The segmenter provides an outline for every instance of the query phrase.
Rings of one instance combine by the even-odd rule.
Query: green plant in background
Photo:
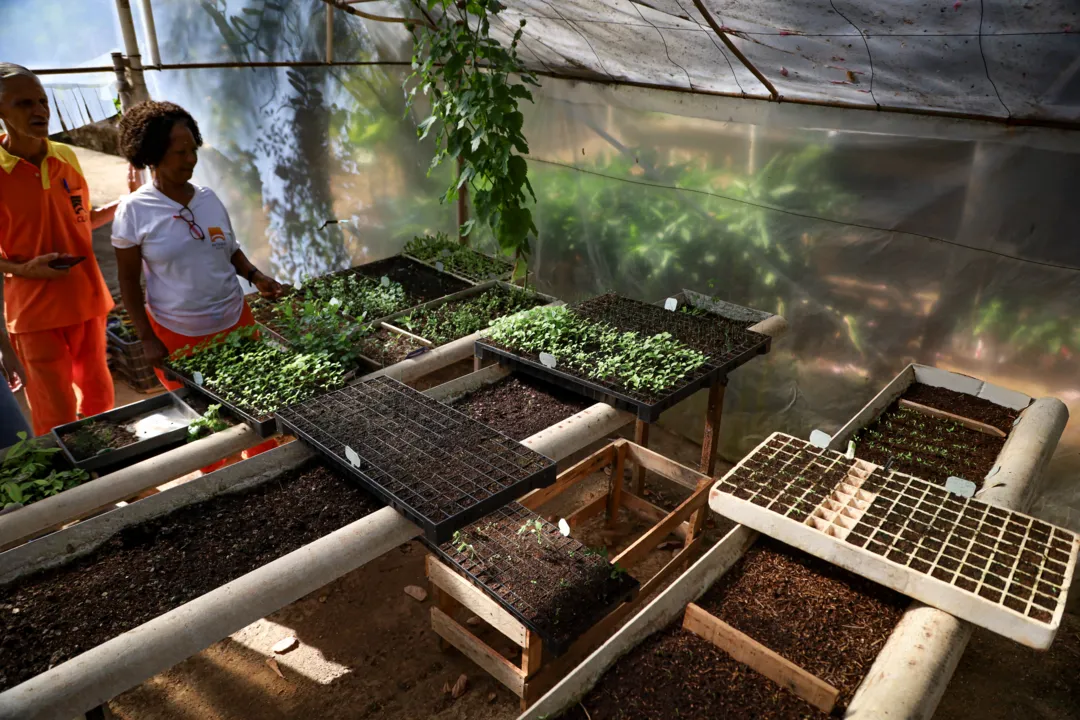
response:
[[[419,124],[418,136],[422,140],[434,134],[437,149],[430,168],[434,169],[447,159],[459,161],[459,178],[445,191],[444,202],[453,202],[464,185],[470,189],[476,217],[461,228],[467,236],[477,220],[490,226],[503,252],[514,256],[516,272],[524,274],[524,265],[531,252],[529,236],[537,232],[530,209],[525,206],[529,196],[535,199],[524,156],[530,151],[522,131],[524,117],[518,108],[519,101],[533,99],[526,85],[539,85],[517,55],[524,19],[507,48],[489,36],[491,22],[505,7],[497,0],[413,0],[418,7],[430,11],[439,8],[434,26],[412,27],[414,40],[413,71],[405,82],[408,106],[413,108],[419,95],[430,101],[430,115]]]
[[[408,315],[394,320],[395,324],[399,323],[410,332],[431,341],[436,345],[442,345],[488,327],[493,320],[542,304],[546,301],[525,289],[507,289],[503,287],[495,287],[475,296],[444,303],[433,308],[418,308]]]
[[[25,505],[54,495],[85,482],[90,476],[83,470],[55,470],[54,457],[61,449],[40,447],[35,440],[28,439],[26,432],[19,432],[19,442],[9,448],[0,467],[0,505],[5,508],[17,504]]]
[[[292,350],[302,353],[316,355],[326,355],[346,368],[352,368],[359,364],[361,352],[359,342],[373,331],[370,325],[358,323],[344,316],[344,303],[332,298],[328,300],[312,299],[284,300],[275,305],[272,311],[273,327],[289,345]]]
[[[230,423],[221,416],[221,404],[211,404],[207,409],[200,417],[191,421],[188,426],[188,441],[190,442],[205,436],[219,432],[230,427]]]
[[[188,346],[172,356],[169,362],[172,368],[192,378],[197,371],[203,376],[203,385],[256,417],[266,416],[281,408],[304,400],[322,391],[335,389],[344,385],[345,373],[344,367],[325,353],[300,353],[278,349],[259,338],[255,327],[245,327],[196,346],[190,356],[178,356],[193,349]]]
[[[667,332],[648,337],[634,332],[622,332],[609,325],[586,320],[564,307],[549,307],[545,306],[494,321],[489,334],[491,340],[512,350],[538,354],[545,351],[555,357],[558,365],[568,367],[586,377],[617,384],[637,393],[647,395],[659,394],[677,384],[683,377],[701,367],[706,362],[706,356],[671,337]]]
[[[403,252],[429,264],[441,262],[445,270],[476,282],[503,277],[513,269],[512,264],[498,258],[490,257],[450,239],[445,233],[439,232],[434,237],[429,235],[414,237],[405,247]]]

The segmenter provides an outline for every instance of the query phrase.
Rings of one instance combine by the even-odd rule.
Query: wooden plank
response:
[[[528,631],[526,627],[481,590],[468,580],[446,566],[434,557],[428,554],[426,561],[428,578],[434,585],[517,645],[525,647]]]
[[[489,647],[474,635],[440,610],[434,606],[431,610],[433,630],[493,677],[507,687],[519,697],[524,697],[525,679],[522,670]]]
[[[610,480],[610,487],[608,495],[607,512],[607,527],[612,527],[617,523],[622,500],[624,481],[624,466],[626,454],[626,449],[624,445],[617,448],[615,452],[615,461]]]
[[[566,518],[568,524],[573,529],[602,512],[606,509],[608,500],[608,494],[602,494],[586,505],[580,508]]]
[[[699,469],[704,475],[712,476],[715,469],[718,438],[721,422],[726,385],[718,382],[713,384],[709,389],[708,402],[705,418],[705,423],[703,439],[701,460]]]
[[[523,648],[522,659],[522,670],[523,674],[526,678],[539,672],[542,662],[543,648],[542,639],[534,632],[530,631],[528,634],[526,644]]]
[[[675,462],[647,448],[631,443],[627,443],[626,448],[630,459],[635,463],[643,466],[689,489],[696,490],[699,484],[704,480],[711,480],[708,476],[690,468]]]
[[[638,419],[635,425],[635,435],[634,442],[641,447],[647,447],[649,442],[649,436],[650,424]],[[644,490],[645,472],[646,468],[639,464],[634,468],[633,477],[633,489],[636,494],[642,495]]]
[[[559,474],[555,483],[548,487],[535,490],[526,495],[519,500],[522,505],[534,511],[593,473],[614,462],[616,450],[624,441],[616,441],[586,458]]]
[[[667,511],[642,498],[635,495],[628,490],[624,490],[622,500],[622,506],[628,510],[637,514],[652,524],[662,521],[667,515]],[[683,522],[671,534],[685,541],[689,523]]]
[[[715,645],[736,660],[748,666],[828,714],[833,710],[839,694],[839,690],[793,663],[691,602],[686,609],[683,627]]]
[[[630,567],[644,558],[696,510],[704,508],[707,502],[711,484],[708,477],[692,495],[662,520],[651,528],[611,561],[623,567]]]
[[[973,430],[996,437],[1002,438],[1006,437],[1006,433],[995,427],[985,423],[917,403],[904,399],[900,399],[899,404],[904,407],[929,416],[953,421]]]

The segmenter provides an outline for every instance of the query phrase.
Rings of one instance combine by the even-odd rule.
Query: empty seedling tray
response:
[[[719,481],[710,493],[710,507],[724,516],[956,616],[1034,648],[1047,649],[1059,628],[1080,545],[1079,536],[1031,517],[976,500],[959,497],[930,482],[815,446],[788,435],[774,433]]]
[[[434,548],[442,559],[468,578],[527,627],[540,635],[546,649],[557,655],[566,651],[575,640],[622,603],[633,598],[639,589],[639,582],[624,571],[619,571],[605,558],[571,537],[563,536],[557,527],[516,501],[465,527],[453,539]],[[557,570],[551,567],[561,558],[566,560]]]
[[[436,545],[450,540],[454,532],[535,488],[551,485],[555,481],[556,469],[554,461],[393,379],[379,377],[319,396],[277,412],[278,423],[286,430],[302,438],[354,475],[379,496],[424,529],[427,539]]]

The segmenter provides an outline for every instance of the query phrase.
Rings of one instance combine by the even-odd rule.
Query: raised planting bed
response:
[[[167,373],[214,403],[223,405],[264,437],[272,435],[276,428],[272,414],[282,407],[342,386],[346,380],[347,370],[324,353],[303,354],[275,347],[258,335],[254,328],[241,328],[222,338],[216,338],[200,346],[188,357],[172,357],[166,365]]]
[[[452,403],[454,407],[480,422],[515,440],[521,441],[591,406],[591,402],[572,392],[524,374],[513,374],[490,385],[472,392]]]
[[[665,410],[703,388],[724,382],[728,373],[770,347],[770,339],[722,318],[687,315],[612,295],[604,295],[574,307],[539,308],[494,322],[488,337],[476,342],[476,353],[481,359],[494,358],[506,365],[548,379],[598,401],[636,412],[640,421],[653,422]]]
[[[27,438],[25,433],[19,433],[20,440],[14,445],[4,450],[0,468],[0,511],[11,511],[79,485],[91,478],[87,472],[74,466],[64,455],[60,447],[51,445],[56,442],[55,436],[49,435],[38,438]]]
[[[825,450],[790,436],[774,433],[719,481],[709,497],[713,511],[970,622],[1035,648],[1048,648],[1059,626],[1080,545],[1079,536],[1025,515],[952,494],[924,480]]]
[[[489,256],[449,238],[443,233],[439,233],[435,236],[419,236],[410,241],[403,250],[404,255],[475,284],[491,280],[509,280],[513,271],[513,263],[507,258]]]
[[[178,394],[166,393],[161,395],[71,423],[56,427],[52,431],[64,453],[73,465],[87,471],[103,471],[185,441],[190,423],[198,419],[199,415]]]
[[[605,556],[562,534],[559,528],[518,503],[511,503],[456,533],[450,541],[437,547],[435,552],[450,566],[473,580],[476,585],[542,638],[545,648],[555,655],[562,654],[571,643],[620,604],[632,598],[640,584],[622,569],[611,564]]]
[[[0,587],[0,692],[11,688],[112,639],[378,510],[383,505],[336,470],[316,460],[296,468],[255,479],[255,486],[206,499],[135,524],[115,526],[97,541],[71,539],[85,553],[73,558],[60,551],[52,562],[63,565],[19,576]],[[158,504],[167,507],[168,493],[164,493]]]
[[[451,296],[416,307],[406,313],[393,316],[386,321],[389,325],[430,341],[433,346],[440,346],[489,327],[494,320],[542,305],[553,303],[555,299],[529,290],[521,289],[507,283],[489,282]]]
[[[299,436],[358,477],[379,496],[423,528],[429,541],[438,544],[450,540],[454,532],[532,489],[549,485],[555,480],[555,462],[394,380],[382,376],[313,398],[277,412],[282,429]]]

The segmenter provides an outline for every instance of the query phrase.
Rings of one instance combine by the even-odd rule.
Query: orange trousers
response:
[[[54,427],[75,421],[79,415],[89,416],[108,411],[114,407],[115,396],[112,377],[107,364],[106,339],[106,316],[102,315],[79,324],[45,331],[10,334],[12,344],[26,372],[25,387],[33,418],[33,428],[36,435],[47,433]]]
[[[226,334],[242,327],[255,325],[255,320],[251,310],[245,301],[241,315],[236,324],[224,331],[200,336],[187,336],[173,331],[160,324],[148,309],[147,315],[155,334],[163,344],[170,355],[188,346],[192,348],[219,335]],[[247,459],[278,446],[278,441],[272,438],[242,452],[242,458]],[[159,380],[166,389],[173,391],[183,387],[181,383],[168,380],[160,368],[155,368],[155,372]],[[228,460],[222,460],[202,469],[203,473],[208,473],[224,465]],[[191,355],[190,349],[185,355]]]

